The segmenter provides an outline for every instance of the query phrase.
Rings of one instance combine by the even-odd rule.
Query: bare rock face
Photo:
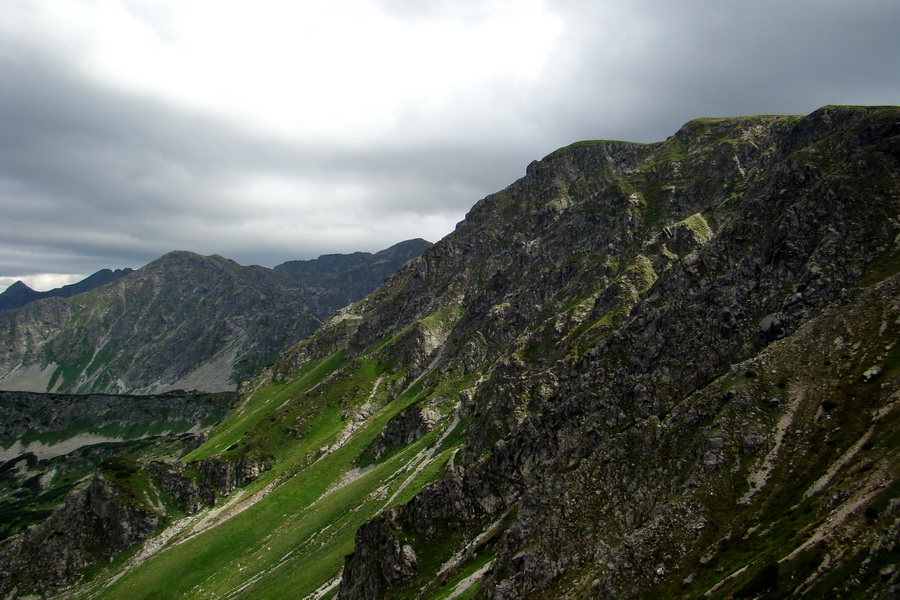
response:
[[[433,429],[440,415],[432,409],[416,405],[404,411],[389,421],[372,446],[373,459],[377,461],[386,455],[390,450],[406,446],[420,439]]]
[[[213,457],[199,461],[200,481],[204,488],[214,490],[219,495],[229,495],[238,487],[242,487],[255,480],[263,471],[267,470],[268,466],[267,462],[244,456],[236,460],[226,460],[219,457]]]
[[[189,515],[195,514],[205,507],[214,505],[218,495],[228,495],[184,474],[184,464],[164,461],[153,461],[142,466],[149,472],[161,491],[171,497],[172,501],[184,514]]]
[[[388,588],[401,584],[409,579],[417,570],[417,557],[411,545],[405,544],[395,536],[390,527],[390,513],[370,521],[359,530],[356,536],[356,544],[362,550],[353,554],[345,567],[345,572],[349,572],[349,578],[353,583],[348,586],[342,586],[337,598],[342,600],[350,598],[377,598],[382,596]],[[378,550],[372,553],[369,549]]]
[[[246,458],[234,463],[214,457],[186,467],[183,463],[156,461],[141,463],[115,458],[105,461],[86,487],[74,492],[45,520],[13,538],[0,554],[0,594],[54,593],[79,581],[88,567],[103,564],[117,554],[142,543],[155,534],[177,514],[191,515],[216,502],[217,498],[231,494],[236,487],[246,485],[268,467]]]

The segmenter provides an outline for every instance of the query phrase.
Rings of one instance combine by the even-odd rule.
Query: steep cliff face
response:
[[[35,391],[129,393],[158,393],[179,388],[213,391],[234,390],[238,379],[253,375],[276,358],[287,347],[311,333],[332,312],[372,291],[391,272],[430,244],[422,240],[410,240],[376,254],[360,253],[346,257],[330,256],[314,261],[297,261],[272,269],[255,266],[245,267],[219,256],[204,257],[187,252],[173,252],[106,286],[64,300],[58,297],[38,301],[0,315],[0,388]]]
[[[170,547],[134,570],[105,572],[110,584],[92,598],[150,598],[162,588],[169,597],[448,598],[672,598],[896,597],[900,583],[900,462],[897,458],[900,385],[900,108],[825,107],[806,117],[753,117],[694,120],[657,145],[599,141],[574,144],[531,164],[521,180],[476,204],[456,231],[399,270],[371,295],[339,312],[242,389],[240,402],[204,445],[186,457],[189,469],[209,479],[243,485],[245,502],[225,523]]]

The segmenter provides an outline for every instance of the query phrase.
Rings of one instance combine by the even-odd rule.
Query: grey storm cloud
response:
[[[561,0],[545,7],[563,26],[531,81],[495,76],[450,98],[405,108],[396,127],[374,142],[354,143],[273,132],[154,95],[110,87],[73,66],[64,46],[18,34],[0,41],[0,277],[3,282],[43,273],[88,274],[100,268],[137,267],[176,248],[222,254],[245,264],[272,264],[329,252],[374,251],[410,237],[440,238],[483,196],[513,183],[530,161],[579,139],[610,138],[649,142],[663,139],[692,117],[770,113],[804,114],[826,104],[896,104],[900,94],[900,3],[884,1],[854,2],[800,0],[793,2],[605,2]],[[460,9],[457,2],[428,3],[382,0],[372,6],[412,23],[449,19],[477,24],[487,9]]]

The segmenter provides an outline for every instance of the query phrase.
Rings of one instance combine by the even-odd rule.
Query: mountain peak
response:
[[[178,388],[214,391],[233,388],[238,379],[254,375],[285,349],[309,334],[325,319],[339,309],[366,296],[401,265],[421,252],[423,243],[400,244],[377,254],[334,255],[327,259],[346,268],[328,270],[319,263],[320,272],[245,266],[218,254],[207,256],[179,249],[168,253],[135,272],[102,270],[76,285],[60,288],[58,295],[68,297],[88,287],[94,291],[77,304],[86,311],[76,330],[71,327],[65,314],[59,316],[60,325],[51,327],[36,314],[11,315],[16,331],[41,330],[41,334],[20,344],[34,343],[32,350],[0,365],[0,385],[23,389],[88,392],[153,391]],[[21,377],[14,373],[14,362],[24,367],[19,372],[43,370],[48,363],[67,366],[74,356],[80,357],[87,338],[103,346],[102,361],[71,368],[58,368],[56,375]],[[13,286],[0,300],[22,295],[41,296],[21,286]],[[116,278],[124,278],[114,289],[93,289]],[[33,355],[44,361],[39,368],[33,365]]]
[[[15,292],[20,292],[24,291],[31,292],[36,292],[21,280],[17,280],[16,282],[11,285],[7,288],[4,293]]]

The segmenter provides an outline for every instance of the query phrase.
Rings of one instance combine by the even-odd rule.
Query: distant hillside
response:
[[[332,314],[336,309],[347,305],[364,297],[382,283],[404,263],[418,256],[433,244],[422,239],[415,239],[402,242],[376,253],[358,252],[351,254],[327,254],[313,260],[289,261],[275,267],[276,272],[287,274],[302,282],[311,298],[307,305],[316,317],[323,320]]]
[[[111,282],[132,272],[132,268],[124,268],[115,270],[103,269],[78,282],[43,292],[35,291],[21,281],[16,282],[0,294],[0,311],[10,310],[40,299],[50,297],[57,297],[68,298],[75,295],[86,292]]]
[[[423,240],[411,240],[375,254],[359,253],[345,257],[330,255],[318,260],[290,263],[271,269],[258,266],[243,266],[217,255],[206,257],[187,252],[173,252],[108,285],[66,298],[46,298],[0,314],[0,389],[61,392],[154,393],[176,389],[211,391],[233,390],[238,380],[252,375],[279,356],[284,349],[311,333],[321,322],[338,309],[370,292],[399,266],[431,245]]]

